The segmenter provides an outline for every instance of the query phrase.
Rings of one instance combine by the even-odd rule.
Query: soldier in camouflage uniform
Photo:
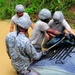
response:
[[[21,75],[38,75],[40,74],[35,71],[31,69],[30,71],[29,67],[33,60],[37,60],[40,59],[40,58],[43,54],[43,52],[41,52],[37,53],[34,47],[30,42],[30,41],[25,35],[25,29],[23,28],[28,28],[31,24],[31,20],[29,18],[21,17],[17,20],[18,29],[19,27],[19,33],[15,32],[11,32],[8,34],[7,34],[6,38],[5,42],[6,40],[6,44],[7,52],[8,54],[11,59],[11,61],[12,65],[17,72]]]

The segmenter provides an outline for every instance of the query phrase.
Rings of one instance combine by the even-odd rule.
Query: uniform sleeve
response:
[[[45,31],[49,28],[48,24],[44,23],[41,23],[40,28],[39,26],[40,31]]]
[[[53,19],[49,21],[48,25],[51,29],[53,24]]]
[[[10,58],[9,48],[13,48],[15,44],[15,38],[16,34],[15,36],[14,32],[10,32],[12,33],[8,33],[5,39],[6,50],[8,55],[9,55]]]
[[[11,58],[9,52],[8,41],[8,37],[6,37],[5,41],[6,51],[9,57],[10,58]]]
[[[11,24],[14,25],[13,16],[11,19]]]
[[[37,60],[41,58],[42,54],[42,52],[38,53],[37,52],[34,47],[30,42],[31,41],[28,41],[25,46],[26,48],[25,52],[29,55],[28,56],[35,60]]]
[[[30,16],[26,13],[24,13],[24,16],[30,19]]]
[[[70,26],[65,19],[64,19],[62,23],[62,24],[65,28],[66,30],[70,30],[72,28]]]

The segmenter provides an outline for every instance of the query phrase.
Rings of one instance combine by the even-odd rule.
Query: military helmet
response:
[[[16,5],[15,10],[15,12],[24,12],[24,6],[20,4],[18,5]]]
[[[28,29],[32,23],[30,19],[31,18],[28,18],[24,16],[20,17],[17,21],[17,25],[23,28]]]
[[[64,18],[64,16],[62,12],[60,11],[56,11],[53,16],[53,19],[58,21],[61,22]]]
[[[38,17],[43,20],[48,19],[52,18],[51,17],[51,13],[48,9],[44,8],[45,9],[42,9],[39,13]]]

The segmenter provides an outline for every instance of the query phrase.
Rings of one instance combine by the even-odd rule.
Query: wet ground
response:
[[[6,52],[6,47],[5,47],[5,38],[8,32],[9,32],[9,28],[10,28],[10,20],[0,21],[0,75],[18,75],[16,73],[12,66],[11,66],[11,63],[9,58]],[[32,29],[31,28],[29,28],[29,33],[31,35]],[[50,70],[49,71],[54,72],[54,71]],[[74,28],[73,31],[75,32]],[[41,71],[41,70],[40,71]],[[48,71],[48,70],[47,70]]]

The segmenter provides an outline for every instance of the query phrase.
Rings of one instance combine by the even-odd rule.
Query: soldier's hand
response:
[[[42,55],[47,55],[48,51],[46,50],[42,52]]]

